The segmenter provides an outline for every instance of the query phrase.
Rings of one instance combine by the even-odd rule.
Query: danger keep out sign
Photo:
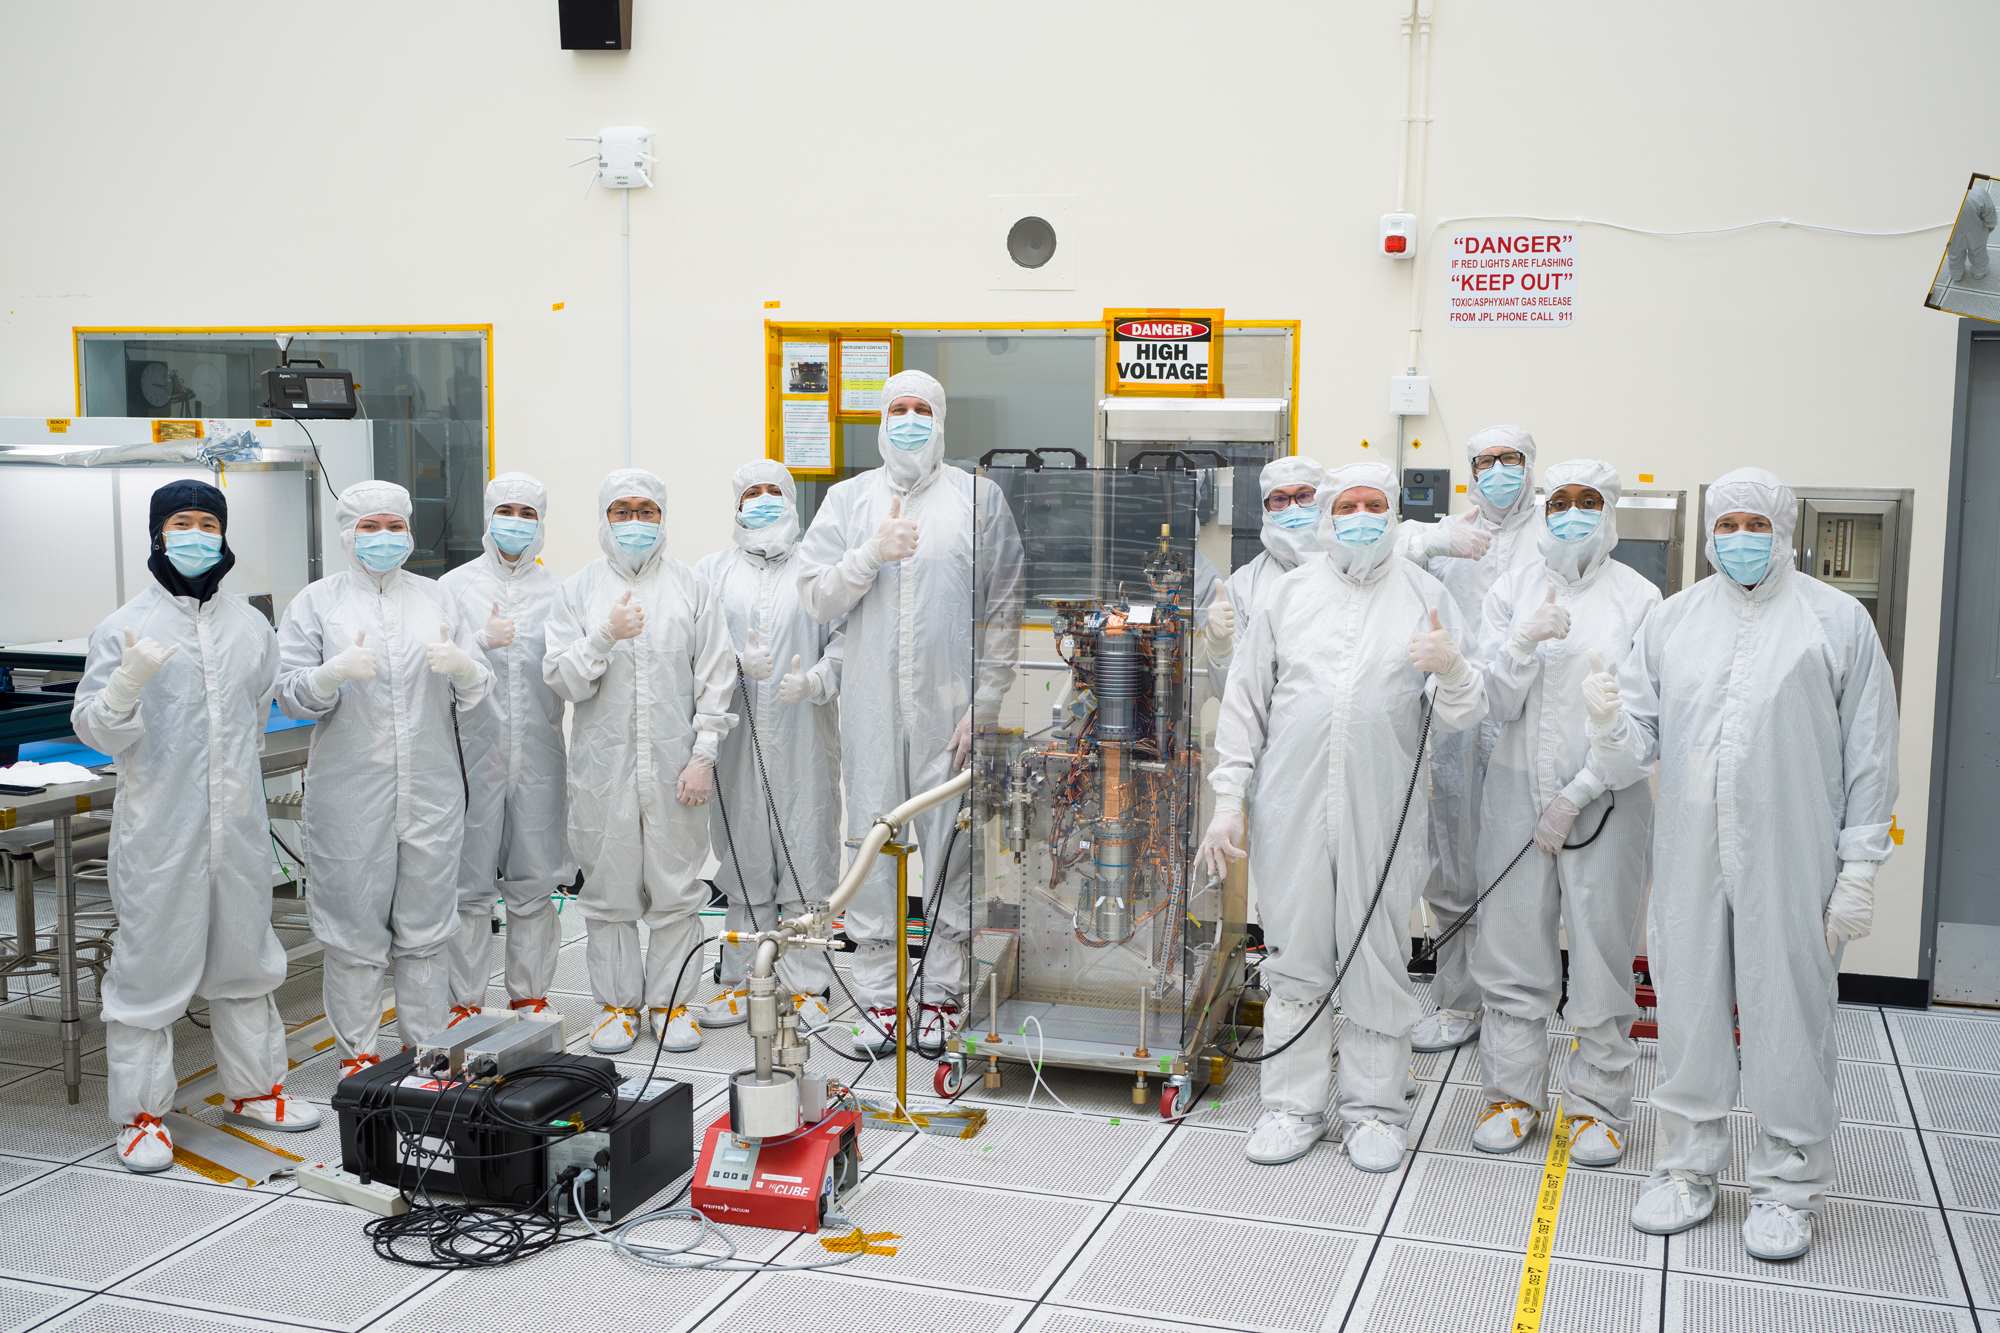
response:
[[[1221,311],[1106,311],[1111,336],[1107,344],[1107,388],[1114,392],[1200,396],[1221,396]]]
[[[1454,325],[1549,327],[1574,323],[1577,262],[1575,236],[1568,232],[1537,231],[1533,232],[1484,232],[1455,235],[1450,239],[1447,281],[1449,324]]]

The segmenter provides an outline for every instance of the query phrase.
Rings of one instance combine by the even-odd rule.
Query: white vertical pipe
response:
[[[1417,16],[1417,72],[1416,165],[1414,173],[1414,202],[1410,211],[1417,216],[1416,234],[1421,240],[1412,266],[1411,301],[1407,364],[1407,374],[1417,374],[1418,347],[1421,324],[1421,266],[1429,261],[1423,245],[1428,236],[1421,222],[1427,159],[1429,112],[1429,71],[1432,0],[1416,0]]]
[[[630,244],[629,201],[632,191],[628,188],[619,191],[621,204],[622,348],[623,392],[623,466],[630,468],[632,464],[632,380]]]
[[[1404,0],[1401,28],[1402,80],[1402,92],[1400,102],[1401,132],[1401,147],[1399,157],[1399,174],[1396,195],[1396,212],[1406,212],[1412,115],[1411,102],[1411,74],[1410,65],[1413,29],[1413,17],[1416,0]]]

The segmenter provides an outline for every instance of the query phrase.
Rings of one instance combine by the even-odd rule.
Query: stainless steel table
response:
[[[67,1102],[80,1102],[82,1038],[91,1027],[101,1026],[101,1020],[81,1014],[78,977],[76,890],[70,822],[78,816],[102,815],[116,804],[117,778],[107,772],[94,781],[53,787],[46,793],[0,808],[0,831],[47,822],[52,824],[57,895],[57,920],[53,953],[59,985],[58,1017],[53,1019],[27,1014],[0,1014],[0,1030],[46,1035],[53,1026],[60,1040]],[[263,777],[304,769],[313,728],[301,727],[266,734],[266,749],[261,758]],[[15,887],[17,931],[13,960],[23,960],[38,952],[32,884],[22,885],[17,877]]]

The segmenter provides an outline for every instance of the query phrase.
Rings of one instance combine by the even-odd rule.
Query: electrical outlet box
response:
[[[1417,221],[1415,215],[1408,213],[1388,213],[1381,216],[1380,237],[1380,252],[1391,258],[1407,260],[1415,256],[1417,245],[1416,235]]]
[[[1428,376],[1392,376],[1390,387],[1390,412],[1400,416],[1427,416],[1430,412],[1430,396]]]

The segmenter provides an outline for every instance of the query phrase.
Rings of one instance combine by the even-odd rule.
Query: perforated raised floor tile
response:
[[[1932,1333],[1973,1333],[1972,1314],[1966,1309],[1901,1300],[1874,1299],[1801,1288],[1670,1274],[1666,1285],[1664,1333],[1716,1333],[1767,1329],[1772,1333]]]
[[[1830,1198],[1816,1217],[1813,1245],[1803,1258],[1783,1263],[1766,1263],[1747,1255],[1740,1231],[1748,1210],[1748,1191],[1724,1186],[1711,1218],[1672,1239],[1668,1260],[1669,1270],[1943,1303],[1966,1302],[1942,1215],[1937,1209]]]
[[[1343,1232],[1309,1230],[1121,1206],[1101,1228],[1049,1296],[1057,1303],[1112,1313],[1201,1323],[1265,1333],[1316,1333],[1334,1326],[1358,1285],[1373,1239]],[[1161,1266],[1162,1255],[1173,1256],[1170,1266]]]
[[[1501,1330],[1511,1328],[1522,1267],[1521,1256],[1402,1240],[1387,1240],[1376,1255],[1346,1328],[1352,1333],[1437,1333],[1441,1330]],[[1548,1302],[1539,1325],[1543,1333],[1653,1333],[1659,1325],[1660,1271],[1557,1260],[1550,1265]]]

